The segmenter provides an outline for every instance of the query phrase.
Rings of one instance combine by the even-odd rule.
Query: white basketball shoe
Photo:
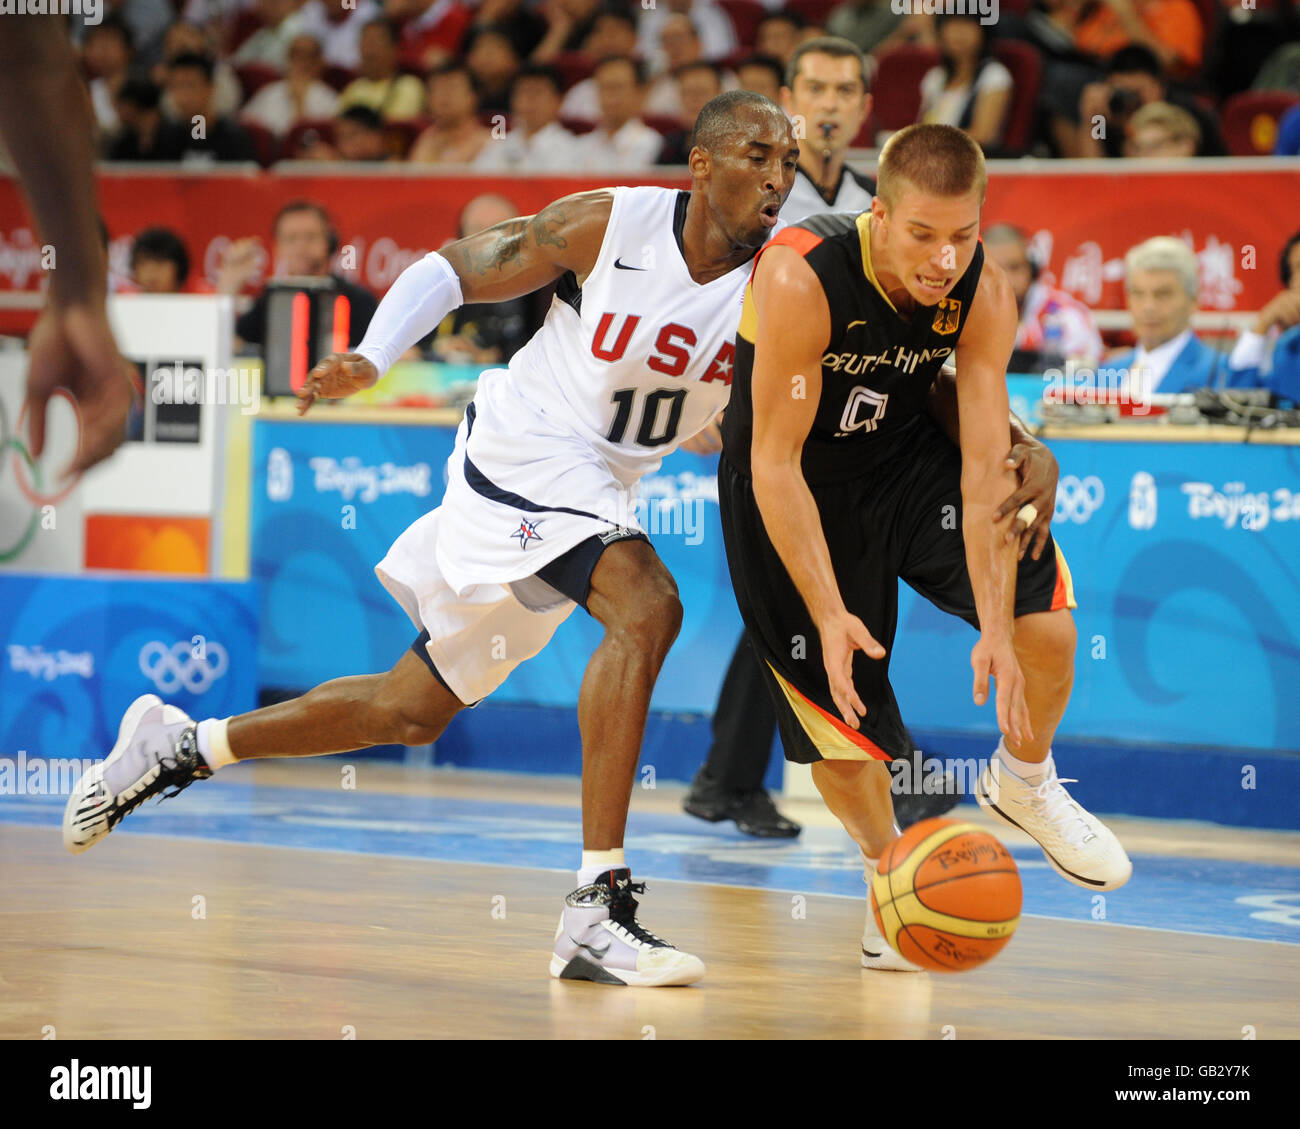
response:
[[[1076,802],[1062,785],[1072,781],[1059,779],[1050,756],[1044,766],[1045,776],[1039,785],[1030,784],[1009,771],[995,753],[980,777],[975,796],[981,806],[1001,822],[1024,831],[1039,843],[1050,865],[1066,880],[1091,890],[1108,891],[1122,887],[1132,875],[1132,863],[1118,839],[1101,821]]]
[[[120,725],[118,739],[108,757],[83,773],[68,798],[63,821],[64,848],[73,853],[82,853],[112,831],[124,817],[149,798],[161,794],[164,799],[175,795],[194,781],[212,776],[212,772],[198,751],[195,722],[177,707],[166,705],[156,695],[145,695],[135,700],[127,710]]]
[[[600,875],[592,884],[576,889],[566,897],[550,964],[550,975],[558,979],[581,980],[624,986],[664,986],[689,984],[703,978],[706,967],[698,957],[680,951],[641,926],[635,916],[638,903],[632,894],[645,892],[645,883],[632,884],[628,868],[617,868]]]

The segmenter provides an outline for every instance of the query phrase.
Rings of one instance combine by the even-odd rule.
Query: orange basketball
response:
[[[931,818],[917,823],[896,840],[881,858],[870,892],[870,906],[880,932],[898,953],[927,970],[949,972],[970,970],[990,959],[1006,945],[1018,925],[1023,893],[1016,864],[1003,844],[974,825],[956,820]]]

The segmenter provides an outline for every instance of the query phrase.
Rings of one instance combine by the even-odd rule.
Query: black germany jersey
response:
[[[804,257],[821,281],[829,304],[831,327],[830,341],[822,359],[822,387],[816,416],[802,453],[803,474],[808,483],[842,481],[875,467],[905,449],[917,417],[926,412],[929,389],[945,361],[953,353],[974,299],[983,263],[983,246],[978,244],[971,264],[946,297],[933,306],[919,306],[910,318],[899,313],[876,282],[870,259],[869,213],[816,215],[780,231],[767,245],[790,245]],[[722,428],[725,456],[739,471],[749,475],[753,408],[751,387],[757,318],[751,290],[747,285],[736,345],[732,392]]]

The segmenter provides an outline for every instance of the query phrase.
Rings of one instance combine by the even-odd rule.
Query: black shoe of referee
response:
[[[801,833],[801,826],[781,815],[768,793],[764,789],[738,790],[724,788],[701,766],[683,803],[683,808],[687,813],[710,822],[734,820],[740,832],[759,838],[795,838]]]

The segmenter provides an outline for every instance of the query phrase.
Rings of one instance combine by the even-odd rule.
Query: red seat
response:
[[[238,123],[250,136],[256,152],[258,163],[264,168],[269,167],[278,158],[280,145],[278,137],[265,125],[253,119],[241,117]]]
[[[559,73],[562,81],[563,88],[566,92],[579,82],[591,76],[596,60],[583,52],[564,52],[557,55],[550,63]]]
[[[561,118],[560,125],[574,135],[581,135],[593,131],[596,127],[596,123],[585,119],[567,118]]]
[[[429,123],[427,118],[384,122],[386,148],[389,154],[403,160],[407,158],[416,139]]]
[[[224,55],[228,56],[234,53],[246,40],[263,27],[263,20],[254,8],[241,8],[235,14],[226,37]]]
[[[755,40],[758,25],[767,10],[756,0],[718,0],[718,6],[724,10],[730,19],[736,34],[737,42],[747,49],[751,48]]]
[[[1300,97],[1293,93],[1281,91],[1247,91],[1231,96],[1220,109],[1221,132],[1230,154],[1236,156],[1255,156],[1272,154],[1276,140],[1278,121],[1290,107],[1300,102]]]
[[[819,26],[824,26],[830,13],[844,1],[842,0],[789,0],[787,7],[802,16],[811,24]]]
[[[274,67],[267,64],[257,63],[246,63],[236,67],[235,72],[242,88],[245,102],[249,100],[262,88],[282,78],[282,74]]]
[[[666,137],[670,134],[680,131],[684,128],[682,122],[676,117],[672,115],[654,114],[643,114],[641,119],[644,123],[657,131],[662,135]]]
[[[1043,64],[1039,51],[1028,43],[1014,40],[1000,40],[993,45],[994,55],[1009,71],[1013,80],[1012,98],[1004,122],[1002,149],[1010,154],[1019,155],[1027,151],[1032,143]]]
[[[930,47],[902,44],[877,56],[877,72],[872,85],[873,97],[873,114],[881,130],[896,131],[917,121],[921,103],[920,82],[925,73],[940,62],[939,50]]]
[[[302,119],[294,125],[284,139],[281,155],[285,159],[299,159],[304,149],[316,139],[321,140],[332,146],[335,142],[334,123],[332,119]]]

